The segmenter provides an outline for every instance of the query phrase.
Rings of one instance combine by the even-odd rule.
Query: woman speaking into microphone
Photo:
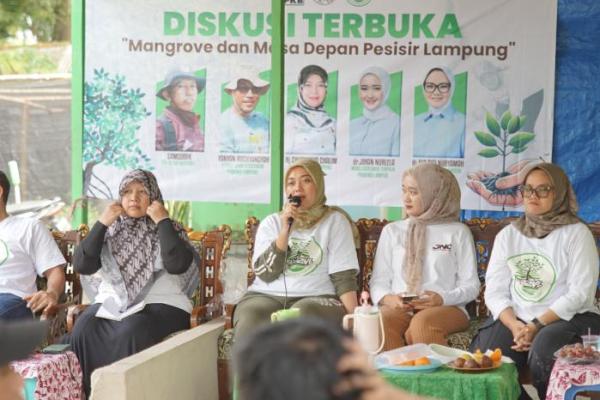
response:
[[[233,317],[236,337],[243,337],[262,324],[269,323],[273,312],[290,308],[297,309],[300,315],[318,317],[340,323],[345,313],[352,313],[357,304],[357,280],[358,264],[355,247],[356,230],[349,216],[339,208],[326,205],[324,174],[319,163],[312,160],[302,159],[289,166],[285,174],[284,184],[286,196],[289,200],[280,212],[272,214],[262,221],[257,231],[253,261],[253,268],[256,278],[238,304]]]

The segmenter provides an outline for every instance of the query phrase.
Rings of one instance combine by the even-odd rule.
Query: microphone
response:
[[[291,195],[288,197],[288,201],[289,203],[298,207],[301,205],[301,197],[296,195],[296,196]],[[291,229],[292,223],[293,225],[294,219],[291,217],[289,217],[288,220],[288,230]]]

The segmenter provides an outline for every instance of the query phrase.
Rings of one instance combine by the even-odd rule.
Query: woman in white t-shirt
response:
[[[298,160],[287,169],[284,182],[286,195],[296,197],[300,201],[289,201],[281,212],[270,215],[260,224],[256,236],[253,264],[256,279],[236,307],[234,315],[235,333],[237,337],[244,336],[261,324],[269,323],[272,312],[292,307],[300,309],[300,314],[328,319],[339,323],[345,313],[352,313],[357,303],[357,279],[358,264],[353,237],[353,226],[344,212],[340,208],[327,206],[324,185],[324,173],[316,160]]]
[[[447,335],[467,328],[470,320],[464,306],[478,295],[480,284],[477,276],[474,244],[471,233],[467,226],[459,222],[460,202],[460,189],[454,175],[446,169],[434,164],[420,164],[404,172],[402,186],[404,207],[408,218],[386,225],[379,239],[370,286],[373,302],[380,304],[386,334],[385,349],[391,349],[414,343],[432,343],[447,344]],[[419,296],[408,301],[405,295]]]
[[[593,236],[587,227],[577,216],[577,204],[574,192],[567,177],[559,166],[543,162],[534,168],[526,175],[521,191],[524,201],[525,215],[501,231],[496,237],[486,276],[485,302],[492,316],[482,327],[471,345],[471,349],[501,348],[503,353],[515,361],[519,369],[529,365],[534,385],[540,398],[545,398],[549,378],[554,362],[553,353],[565,344],[581,342],[581,336],[590,330],[594,333],[600,333],[600,314],[594,303],[599,271],[598,255]]]

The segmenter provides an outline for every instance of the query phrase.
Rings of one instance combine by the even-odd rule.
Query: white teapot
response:
[[[369,294],[366,291],[361,294],[361,305],[355,308],[354,313],[345,315],[343,319],[343,327],[350,330],[350,320],[353,320],[353,335],[367,352],[372,355],[379,353],[383,348],[385,341],[385,335],[382,316],[377,307],[368,305]]]

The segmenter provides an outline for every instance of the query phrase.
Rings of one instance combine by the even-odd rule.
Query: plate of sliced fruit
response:
[[[396,363],[391,360],[387,357],[380,355],[375,358],[375,365],[377,369],[384,370],[404,372],[429,372],[437,369],[442,365],[441,361],[434,358],[426,357],[422,357],[412,360],[407,360]]]
[[[490,352],[489,350],[485,355],[478,349],[475,353],[471,354],[466,353],[458,357],[453,361],[448,362],[446,366],[452,369],[462,372],[477,373],[493,370],[499,368],[502,364],[502,353],[500,349],[496,349]]]

